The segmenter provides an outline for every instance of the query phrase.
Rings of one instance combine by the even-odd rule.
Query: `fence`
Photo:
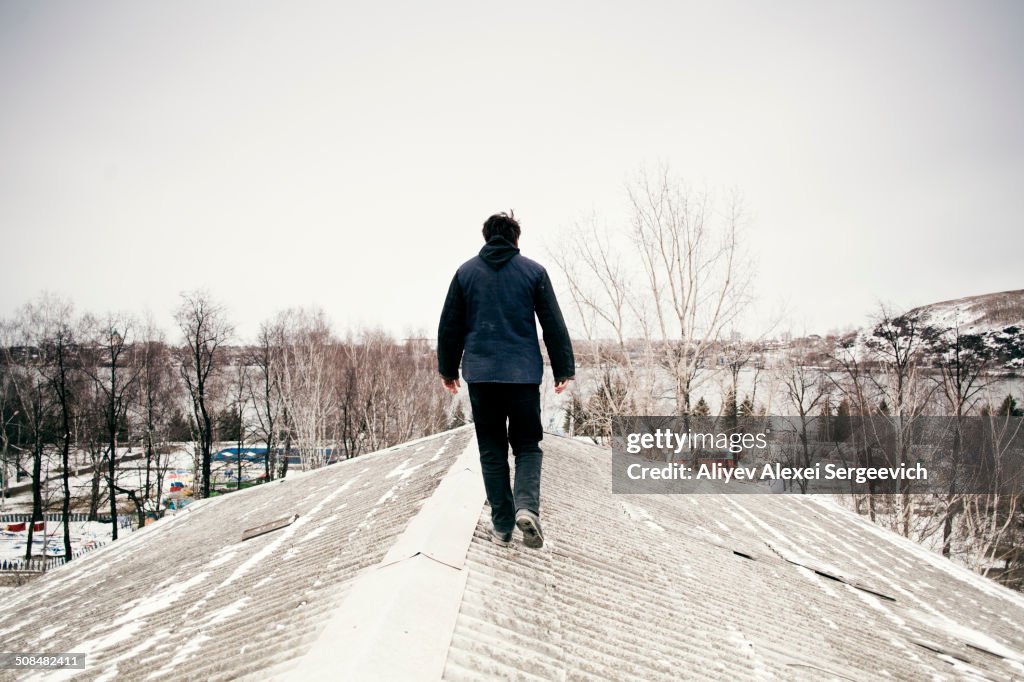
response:
[[[69,521],[74,522],[86,522],[91,520],[95,520],[104,523],[109,523],[111,518],[109,514],[98,514],[95,519],[90,519],[87,513],[74,512],[69,514]],[[23,513],[11,513],[0,515],[0,523],[27,523],[33,520],[32,515]],[[45,513],[40,520],[57,523],[62,522],[62,515],[59,513]],[[119,515],[117,517],[119,528],[126,528],[132,525],[132,517],[129,515]]]
[[[10,559],[0,561],[0,572],[24,572],[41,573],[62,565],[67,562],[64,556],[52,557],[27,560],[21,559]],[[79,549],[72,553],[72,560],[95,549],[103,545],[96,545],[92,547]]]
[[[68,561],[63,555],[54,557],[28,559],[12,559],[0,560],[0,573],[42,573],[62,565]],[[32,519],[32,514],[5,514],[0,516],[0,523],[29,523]],[[71,556],[72,560],[109,543],[98,543],[91,546],[81,548],[72,552]],[[119,528],[133,528],[132,517],[125,515],[117,515]],[[68,515],[71,522],[82,522],[90,520],[87,513],[73,513]],[[46,522],[58,522],[62,520],[61,514],[49,513],[43,515]],[[109,523],[110,515],[98,515],[97,521]]]

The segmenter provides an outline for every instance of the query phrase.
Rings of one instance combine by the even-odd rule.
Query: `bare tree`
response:
[[[587,222],[575,225],[568,242],[548,251],[565,280],[582,334],[582,342],[576,343],[579,366],[593,368],[596,381],[587,381],[585,377],[577,377],[581,384],[591,384],[592,397],[584,408],[581,398],[575,394],[570,404],[578,407],[569,411],[569,428],[599,438],[610,436],[611,418],[630,412],[655,413],[657,401],[657,364],[648,327],[645,308],[639,305],[635,271],[631,269],[623,249],[603,230],[598,227],[596,216]]]
[[[791,354],[782,372],[781,381],[786,402],[794,411],[798,424],[796,424],[802,460],[800,467],[812,467],[813,455],[809,427],[828,399],[829,393],[829,384],[820,369],[810,365],[805,354],[798,349]],[[808,481],[799,478],[798,482],[801,492],[806,492]]]
[[[402,344],[381,330],[364,330],[342,341],[333,357],[333,379],[337,404],[335,437],[348,458],[448,428],[452,420],[450,404],[446,395],[432,389],[436,381],[436,366],[429,345],[418,339],[406,339]]]
[[[870,370],[859,334],[851,334],[839,340],[830,359],[839,370],[838,374],[827,374],[834,388],[843,396],[840,406],[846,405],[849,411],[842,419],[849,422],[849,428],[855,451],[855,458],[860,465],[874,466],[874,453],[867,427],[869,420],[862,418],[873,413],[877,404],[874,398],[873,383]],[[854,495],[854,504],[857,512],[861,513],[863,504],[867,503],[867,512],[872,523],[877,520],[874,494]],[[869,490],[873,492],[874,481],[868,481]],[[840,444],[835,442],[836,452],[841,454]],[[854,420],[849,417],[860,417]]]
[[[1024,579],[1021,575],[1024,534],[1022,530],[1024,515],[1024,491],[1021,486],[1021,448],[1024,437],[1024,419],[1013,414],[1012,404],[1007,400],[1002,409],[992,410],[991,406],[985,406],[981,411],[983,430],[980,448],[987,487],[991,493],[964,495],[963,523],[971,546],[965,557],[973,569],[985,575],[1000,573],[1001,581],[1019,586],[1024,583]],[[1005,561],[1005,566],[1001,572],[996,570],[997,561]],[[1017,563],[1016,571],[1010,566]]]
[[[162,506],[162,491],[169,460],[166,443],[169,423],[180,396],[180,378],[173,368],[171,354],[162,331],[158,329],[150,317],[143,325],[141,338],[136,342],[132,363],[137,374],[138,386],[136,392],[135,408],[142,433],[142,443],[145,454],[145,473],[142,483],[141,496],[143,505],[158,513]],[[140,526],[145,524],[144,512],[140,511]]]
[[[877,370],[870,375],[881,399],[879,414],[889,420],[895,440],[893,452],[883,451],[890,467],[910,463],[909,453],[913,442],[915,420],[923,414],[934,390],[923,378],[924,362],[924,325],[916,315],[895,315],[883,306],[871,332],[867,335],[865,343]],[[906,537],[910,537],[910,524],[912,515],[909,482],[900,478],[900,504],[898,529]]]
[[[627,187],[630,213],[629,245],[597,229],[571,235],[554,253],[556,263],[567,281],[585,337],[594,342],[610,336],[616,341],[630,390],[638,397],[633,403],[641,408],[653,407],[661,391],[656,376],[637,371],[632,359],[638,355],[646,369],[659,368],[669,378],[668,395],[678,415],[689,415],[693,393],[700,385],[708,353],[735,322],[751,299],[752,266],[744,251],[741,234],[745,219],[741,197],[733,191],[720,200],[707,191],[699,191],[675,180],[665,168],[653,176],[644,173]],[[639,337],[641,347],[635,355],[626,339]]]
[[[225,419],[230,421],[229,435],[222,435],[223,440],[232,439],[235,444],[235,489],[240,490],[242,486],[244,470],[246,459],[245,449],[248,438],[250,427],[247,411],[251,394],[251,385],[249,368],[246,354],[238,357],[232,362],[228,390],[228,404],[221,416]]]
[[[40,367],[52,390],[59,417],[59,435],[62,478],[62,515],[64,554],[66,560],[71,561],[70,509],[71,499],[70,482],[73,466],[71,461],[72,415],[80,383],[76,374],[80,356],[77,346],[75,323],[72,318],[72,307],[70,302],[55,298],[45,298],[37,309],[38,319],[34,321],[40,325],[43,335],[40,351],[42,358]],[[113,530],[116,539],[116,522]]]
[[[118,452],[119,440],[128,427],[128,411],[133,399],[139,376],[138,367],[131,362],[137,321],[131,316],[123,313],[111,313],[99,319],[89,320],[96,355],[93,363],[89,363],[88,371],[101,396],[106,447],[105,457],[109,507],[112,524],[112,540],[118,540],[117,493],[126,494],[138,508],[139,504],[137,492],[118,486]],[[142,524],[145,517],[140,517]]]
[[[281,348],[279,341],[282,333],[274,321],[266,321],[261,324],[256,345],[249,351],[248,362],[255,370],[250,378],[249,385],[249,395],[253,405],[256,421],[254,426],[266,449],[264,464],[265,481],[273,481],[276,471],[276,454],[282,409],[279,382],[279,367]]]
[[[386,447],[389,443],[388,436],[392,426],[392,408],[395,404],[393,383],[387,375],[390,361],[387,351],[391,340],[381,331],[363,332],[357,343],[352,346],[358,373],[358,398],[361,407],[362,437],[367,451],[373,451]]]
[[[70,304],[64,300],[45,293],[35,302],[21,307],[14,321],[6,326],[5,340],[2,345],[4,369],[13,392],[18,432],[16,449],[28,453],[32,460],[32,513],[28,528],[25,559],[30,560],[34,539],[35,524],[43,519],[45,484],[43,465],[55,443],[59,443],[63,467],[65,554],[70,557],[70,536],[68,523],[70,450],[71,380],[70,376],[73,335]]]
[[[332,356],[338,346],[323,311],[297,308],[282,312],[277,320],[283,342],[279,370],[279,386],[287,417],[290,434],[299,452],[304,468],[318,468],[326,464],[332,427],[336,422],[336,402],[332,377]]]
[[[233,333],[233,328],[228,321],[226,310],[203,291],[182,293],[182,302],[176,312],[175,317],[185,341],[185,347],[180,366],[180,373],[189,394],[197,436],[197,453],[201,470],[202,485],[200,497],[206,498],[210,495],[212,449],[214,430],[211,402],[212,380],[223,365],[223,346]]]
[[[942,554],[948,558],[951,554],[954,519],[963,509],[963,498],[958,489],[962,472],[963,459],[964,419],[973,409],[987,385],[986,372],[991,355],[981,335],[964,333],[959,318],[948,328],[927,327],[923,332],[924,338],[929,347],[930,355],[935,357],[939,372],[936,380],[950,412],[954,418],[949,481],[943,512],[942,535]]]
[[[361,386],[359,379],[360,371],[358,354],[354,343],[350,337],[343,345],[343,351],[337,359],[336,377],[339,405],[338,423],[339,431],[339,443],[347,459],[360,455],[363,446],[365,425],[363,418],[364,408],[359,393]]]
[[[407,441],[417,437],[445,430],[450,419],[450,403],[446,394],[432,389],[436,383],[436,357],[428,344],[407,338],[402,344],[394,343],[393,379],[405,394],[401,404],[405,409],[399,409],[392,438],[393,444]]]
[[[742,201],[736,192],[729,194],[720,208],[708,191],[695,191],[673,180],[666,169],[653,181],[644,174],[628,191],[633,214],[633,241],[641,260],[648,294],[645,298],[652,320],[650,325],[661,353],[661,359],[674,381],[678,415],[690,414],[692,394],[708,350],[721,338],[722,331],[734,323],[750,299],[751,269],[741,249],[741,227],[744,220]]]
[[[19,412],[17,408],[17,399],[13,383],[15,374],[9,364],[9,355],[7,323],[0,319],[0,478],[0,510],[5,510],[12,472],[16,479],[20,468],[19,448],[12,446],[12,440],[18,441],[15,436]]]
[[[853,433],[859,464],[876,467],[877,458],[882,458],[886,466],[894,467],[909,464],[912,450],[916,445],[915,434],[919,420],[933,404],[936,384],[927,380],[926,326],[916,314],[896,315],[883,305],[869,329],[865,332],[851,335],[840,342],[834,359],[843,379],[832,381],[845,398],[855,416]],[[899,478],[894,529],[907,537],[911,536],[913,512],[910,482]],[[864,499],[868,501],[871,520],[876,521],[875,482],[869,481],[869,493]],[[858,511],[862,499],[857,497]]]
[[[94,380],[89,382],[83,394],[76,424],[77,442],[88,458],[91,473],[89,489],[89,500],[88,517],[92,522],[98,519],[100,506],[103,502],[103,489],[100,483],[108,478],[104,469],[107,453],[107,441],[105,411],[106,405],[105,397],[98,383]]]

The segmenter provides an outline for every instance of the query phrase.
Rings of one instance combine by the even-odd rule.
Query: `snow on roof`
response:
[[[464,428],[267,484],[194,503],[178,513],[53,571],[12,592],[5,593],[0,608],[0,638],[6,651],[86,653],[86,671],[60,671],[91,679],[100,675],[128,679],[229,679],[257,675],[306,653],[359,572],[380,562],[423,501],[429,498],[471,436],[471,429]],[[294,514],[300,517],[286,527],[242,542],[242,531]],[[414,477],[386,476],[398,462],[420,465]],[[0,680],[15,679],[13,670],[1,670]]]
[[[941,679],[975,672],[1000,679],[1024,674],[1024,597],[971,572],[820,497],[769,495],[611,495],[609,452],[562,439],[546,438],[542,488],[545,547],[540,551],[498,548],[487,540],[485,512],[467,556],[468,580],[443,677],[447,680],[520,679],[525,680],[580,679],[657,680],[700,679]]]
[[[464,428],[263,486],[194,504],[185,511],[2,596],[0,634],[8,651],[89,651],[87,677],[143,679],[589,679],[643,680],[710,679],[937,679],[972,676],[1001,679],[1024,676],[1024,598],[818,497],[759,495],[612,495],[609,451],[568,439],[546,436],[542,496],[546,543],[541,551],[492,544],[471,428]],[[241,531],[294,513],[300,516],[291,525],[241,543]]]

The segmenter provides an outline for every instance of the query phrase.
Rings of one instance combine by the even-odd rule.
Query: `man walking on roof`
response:
[[[526,547],[539,548],[544,544],[540,518],[541,441],[542,437],[539,388],[544,370],[535,321],[540,322],[555,381],[555,393],[562,393],[576,373],[571,342],[548,275],[543,266],[520,254],[518,246],[521,229],[512,212],[489,216],[483,227],[484,244],[478,255],[460,266],[450,284],[438,328],[438,364],[443,386],[454,395],[459,390],[459,364],[467,383],[479,449],[484,484],[492,515],[492,539],[505,547],[511,543],[513,526],[519,527]],[[514,486],[510,484],[509,445],[516,461]]]

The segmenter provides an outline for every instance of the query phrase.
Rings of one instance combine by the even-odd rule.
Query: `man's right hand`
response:
[[[570,377],[555,385],[554,390],[556,394],[561,394],[568,386],[569,382],[574,380],[574,378]]]
[[[442,383],[445,389],[449,391],[453,395],[457,394],[458,390],[460,386],[460,382],[458,378],[451,379],[443,378],[442,376]]]

